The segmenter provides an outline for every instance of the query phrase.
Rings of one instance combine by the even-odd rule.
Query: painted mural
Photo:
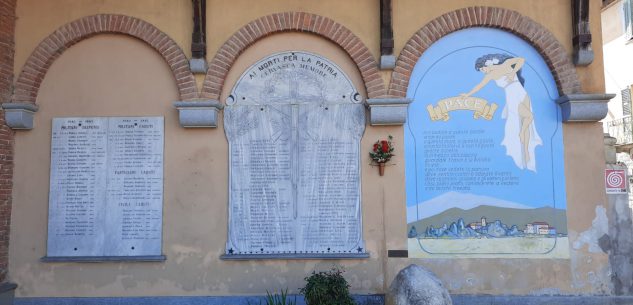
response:
[[[523,40],[507,32],[485,28],[474,28],[456,32],[441,39],[427,50],[416,65],[411,78],[408,97],[412,99],[405,131],[406,184],[409,257],[498,257],[569,258],[563,166],[562,130],[560,109],[555,101],[558,96],[555,82],[546,64],[536,50]]]

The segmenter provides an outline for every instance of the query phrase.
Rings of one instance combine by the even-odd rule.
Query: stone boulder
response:
[[[442,284],[440,280],[430,271],[420,266],[412,264],[400,271],[391,285],[387,298],[387,304],[392,305],[452,305],[452,300],[447,290]]]

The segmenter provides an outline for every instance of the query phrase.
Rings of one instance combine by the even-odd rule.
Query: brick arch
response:
[[[386,90],[383,80],[378,69],[378,64],[365,44],[354,34],[344,26],[326,17],[304,12],[286,12],[265,16],[250,22],[232,35],[220,48],[210,63],[200,97],[212,99],[219,99],[226,77],[231,67],[241,53],[251,45],[265,36],[281,32],[301,32],[312,33],[323,37],[340,46],[353,60],[360,72],[369,98],[385,96]]]
[[[408,41],[398,57],[389,87],[388,94],[394,96],[405,97],[410,77],[416,63],[426,49],[439,39],[455,31],[472,27],[487,27],[501,29],[512,33],[524,39],[536,49],[542,56],[552,72],[560,95],[581,92],[581,86],[574,66],[564,47],[553,35],[549,30],[531,19],[515,11],[493,7],[469,7],[450,12],[436,18],[417,31]]]
[[[140,19],[124,15],[100,14],[79,19],[71,22],[59,28],[42,41],[35,49],[27,60],[14,86],[13,102],[35,103],[41,83],[51,65],[66,49],[83,40],[103,33],[125,34],[139,39],[145,42],[161,54],[169,66],[175,78],[181,100],[197,98],[197,90],[194,77],[190,70],[188,60],[184,53],[177,43],[153,25]]]

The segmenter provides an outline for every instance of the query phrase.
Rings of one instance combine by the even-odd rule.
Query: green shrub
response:
[[[306,305],[353,305],[355,304],[350,294],[349,289],[350,286],[343,276],[344,269],[334,267],[328,271],[324,271],[318,272],[314,271],[311,275],[305,278],[306,282],[306,286],[300,289],[300,293],[305,296]]]

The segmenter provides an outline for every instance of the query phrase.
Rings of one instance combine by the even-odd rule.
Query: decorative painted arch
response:
[[[41,83],[53,62],[69,47],[83,40],[99,34],[107,33],[124,34],[137,38],[145,42],[161,54],[169,66],[175,78],[179,92],[180,98],[184,100],[196,98],[198,94],[194,78],[189,66],[188,60],[181,48],[170,37],[148,22],[130,16],[109,14],[101,14],[86,17],[73,21],[59,28],[42,41],[35,49],[27,60],[16,82],[12,101],[18,103],[35,103]]]
[[[232,65],[243,51],[258,40],[268,35],[281,32],[304,32],[316,34],[327,39],[340,46],[352,59],[360,71],[369,98],[381,97],[386,95],[386,89],[378,68],[378,64],[365,44],[354,34],[344,26],[326,17],[304,12],[287,12],[278,13],[262,17],[251,22],[240,29],[227,40],[220,48],[210,63],[200,97],[212,99],[219,99],[226,77]]]
[[[469,7],[450,12],[436,18],[424,26],[411,37],[399,55],[392,77],[388,92],[390,96],[405,97],[410,78],[415,65],[425,50],[442,37],[461,29],[473,27],[486,27],[497,28],[508,31],[522,38],[532,45],[543,57],[553,74],[560,95],[576,93],[580,93],[581,87],[575,68],[563,46],[548,29],[529,18],[511,10],[493,7]]]

